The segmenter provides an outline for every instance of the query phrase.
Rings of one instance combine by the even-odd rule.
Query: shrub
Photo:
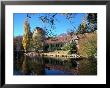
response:
[[[97,37],[96,32],[94,33],[89,33],[83,38],[79,41],[79,46],[80,46],[79,50],[79,54],[85,57],[95,57],[93,56],[97,54]]]

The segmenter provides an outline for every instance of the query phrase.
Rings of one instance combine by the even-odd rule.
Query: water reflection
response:
[[[31,58],[23,54],[20,54],[18,58],[15,54],[14,57],[15,57],[14,60],[14,75],[74,75],[78,74],[77,63],[76,61],[72,60],[64,60],[64,61],[60,59],[56,58],[58,59],[54,58],[38,57]]]

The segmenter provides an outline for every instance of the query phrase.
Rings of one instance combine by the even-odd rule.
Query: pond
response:
[[[91,64],[90,60],[81,60],[77,61],[73,59],[65,60],[60,59],[60,58],[40,57],[33,57],[33,58],[25,55],[22,53],[18,55],[17,56],[14,52],[15,56],[14,54],[14,69],[13,74],[16,75],[96,75],[96,69],[92,71],[90,70],[95,68],[97,67],[95,62],[94,67],[92,67],[94,65],[92,64]]]

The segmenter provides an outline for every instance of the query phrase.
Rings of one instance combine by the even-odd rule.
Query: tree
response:
[[[69,49],[70,54],[76,53],[77,51],[77,46],[75,45],[77,45],[75,41],[72,41],[70,45],[70,51]]]
[[[93,56],[97,54],[97,35],[95,31],[94,33],[90,33],[85,36],[87,37],[85,37],[81,39],[80,39],[79,43],[80,49],[78,50],[80,55],[84,57],[88,57],[86,58],[91,57],[95,57]]]
[[[28,21],[27,19],[24,23],[24,33],[22,42],[24,50],[25,50],[26,53],[29,47],[31,34],[30,30],[30,26]]]
[[[69,54],[72,54],[77,52],[77,46],[75,45],[77,45],[75,41],[71,41],[73,42],[66,44],[61,48],[64,50],[69,50]]]
[[[87,16],[88,25],[92,32],[96,30],[97,30],[97,13],[89,13]]]
[[[89,13],[87,17],[88,22],[91,23],[97,23],[97,13]]]
[[[83,34],[87,32],[87,24],[85,23],[83,23],[79,25],[78,28],[77,33],[79,34]]]
[[[14,38],[14,49],[16,52],[17,49],[17,45],[19,48],[19,50],[23,50],[22,41],[22,36],[17,36],[15,37]]]
[[[62,50],[70,50],[70,45],[69,44],[65,44],[62,48]]]
[[[93,31],[97,30],[97,14],[95,13],[90,13],[86,14],[87,16],[86,15],[83,21],[79,26],[77,32],[78,33],[82,34],[90,32],[95,32]]]
[[[43,50],[45,37],[45,32],[42,28],[38,27],[37,26],[32,36],[33,42],[34,47],[36,51],[41,50]]]
[[[74,25],[73,27],[73,18],[78,14],[74,13],[47,13],[43,14],[39,14],[38,16],[40,22],[41,21],[43,24],[42,23],[43,27],[41,27],[45,30],[45,34],[50,37],[54,36],[55,37],[56,36],[53,31],[55,31],[56,27],[55,25],[57,24],[55,23],[59,21],[58,17],[59,18],[58,16],[61,16],[65,18],[63,19],[67,19],[67,20],[73,28],[72,29],[76,28],[75,27]],[[31,16],[36,15],[38,14],[27,14],[29,18],[30,17],[31,19]],[[48,27],[48,28],[47,29],[47,27]]]

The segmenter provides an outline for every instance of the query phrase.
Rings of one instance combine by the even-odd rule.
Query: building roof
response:
[[[64,36],[60,36],[53,39],[54,38],[47,39],[45,42],[49,44],[60,43],[67,43],[71,41],[71,40],[75,40],[79,38],[75,35],[71,36],[70,35],[66,35]]]

